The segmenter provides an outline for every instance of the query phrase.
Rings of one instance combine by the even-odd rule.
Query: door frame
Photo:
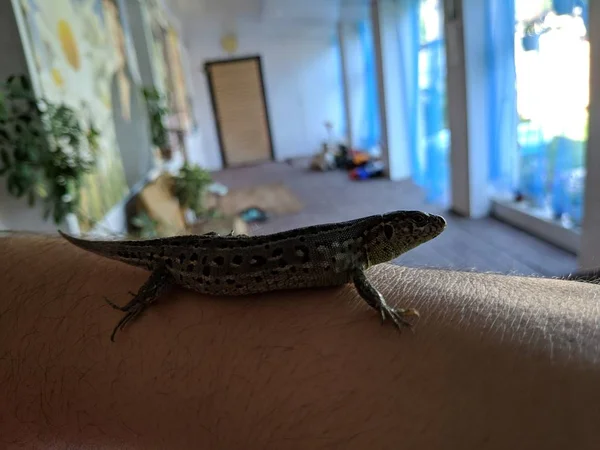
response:
[[[271,127],[271,123],[268,104],[266,96],[266,90],[265,86],[262,59],[260,55],[254,55],[254,56],[220,59],[207,60],[204,64],[204,70],[207,77],[209,93],[210,93],[212,111],[217,133],[219,144],[219,150],[222,166],[226,169],[229,165],[224,149],[221,124],[217,114],[217,106],[215,94],[213,86],[213,78],[209,68],[213,65],[247,61],[252,60],[256,60],[257,62],[259,73],[266,119],[271,161],[275,161],[275,155]],[[244,164],[235,166],[238,167],[251,164]]]

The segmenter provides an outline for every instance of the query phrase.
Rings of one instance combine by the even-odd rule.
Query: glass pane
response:
[[[584,1],[516,0],[515,57],[517,88],[519,167],[519,186],[518,199],[533,211],[560,221],[566,226],[578,227],[581,223],[585,170],[585,156],[587,136],[589,90],[589,44],[587,31],[587,6]]]
[[[419,83],[421,126],[420,134],[421,140],[419,147],[418,166],[423,168],[423,172],[415,177],[417,182],[425,188],[427,201],[439,203],[445,205],[449,204],[449,160],[450,134],[447,122],[445,43],[443,29],[443,3],[439,0],[420,0],[420,34],[419,69]]]

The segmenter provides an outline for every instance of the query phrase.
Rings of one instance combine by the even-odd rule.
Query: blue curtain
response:
[[[446,124],[445,110],[446,100],[446,76],[445,43],[443,35],[427,42],[422,42],[420,34],[421,28],[421,0],[398,0],[398,40],[400,47],[400,58],[401,74],[399,82],[402,86],[404,113],[407,122],[409,151],[413,181],[424,189],[427,202],[447,205],[449,198],[449,131]]]
[[[517,184],[515,169],[517,165],[517,118],[515,80],[515,53],[514,44],[515,22],[515,0],[485,0],[485,28],[488,33],[484,36],[486,49],[485,55],[486,61],[488,92],[489,131],[488,135],[489,143],[489,182],[497,192],[508,193],[514,192]]]
[[[444,105],[446,96],[445,81],[445,43],[442,38],[428,43],[420,50],[426,57],[426,75],[428,82],[421,91],[424,126],[424,139],[426,165],[425,170],[425,180],[426,200],[433,203],[446,204],[449,199],[449,132],[445,124]]]
[[[450,138],[446,114],[446,73],[445,40],[443,35],[434,40],[422,43],[419,35],[420,23],[420,0],[398,0],[400,16],[399,36],[402,72],[401,79],[405,112],[411,132],[409,140],[413,180],[426,191],[426,201],[442,204],[448,204],[450,193],[450,170],[449,166]],[[480,17],[485,24],[486,35],[482,36],[486,50],[484,55],[485,81],[488,87],[487,94],[489,133],[489,181],[498,190],[514,191],[517,182],[515,170],[517,160],[516,141],[517,118],[516,109],[514,48],[515,12],[514,0],[484,0],[484,17]]]
[[[423,187],[425,183],[425,156],[421,148],[419,140],[419,50],[420,46],[419,25],[419,0],[398,0],[398,19],[399,23],[397,29],[398,34],[397,38],[400,50],[400,79],[404,118],[407,122],[407,139],[409,150],[412,179],[418,185]]]
[[[375,59],[374,39],[371,25],[369,21],[364,21],[359,24],[359,37],[362,49],[364,64],[363,76],[365,89],[363,113],[363,122],[364,126],[359,131],[358,145],[362,148],[368,149],[375,145],[379,144],[381,136],[379,108]]]

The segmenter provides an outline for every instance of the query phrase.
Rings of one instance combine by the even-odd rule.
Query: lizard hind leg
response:
[[[412,324],[404,318],[411,316],[415,316],[419,317],[418,311],[414,309],[393,308],[387,305],[384,298],[368,280],[363,270],[359,268],[353,275],[353,281],[358,293],[371,307],[380,312],[383,323],[386,318],[390,318],[399,330],[404,327],[412,328]]]
[[[170,286],[170,273],[164,268],[157,268],[150,276],[130,301],[124,306],[117,305],[106,298],[105,301],[113,308],[126,313],[114,328],[110,338],[113,343],[117,331],[122,330],[126,325],[134,320],[149,306],[160,297],[160,295]]]

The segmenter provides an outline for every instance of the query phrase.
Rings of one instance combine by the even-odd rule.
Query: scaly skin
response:
[[[399,211],[338,223],[312,226],[263,236],[219,236],[214,234],[170,237],[158,239],[131,241],[95,241],[79,239],[60,232],[63,237],[78,247],[105,257],[150,270],[153,274],[128,304],[122,308],[107,300],[110,305],[127,313],[112,332],[113,341],[116,332],[134,319],[163,293],[166,287],[175,284],[204,294],[233,296],[255,294],[278,290],[333,286],[337,286],[353,282],[362,298],[382,315],[382,319],[389,317],[398,327],[411,325],[402,317],[419,314],[413,309],[394,309],[387,306],[382,296],[367,280],[364,270],[373,265],[389,261],[437,236],[444,230],[446,223],[442,217],[417,211]]]

